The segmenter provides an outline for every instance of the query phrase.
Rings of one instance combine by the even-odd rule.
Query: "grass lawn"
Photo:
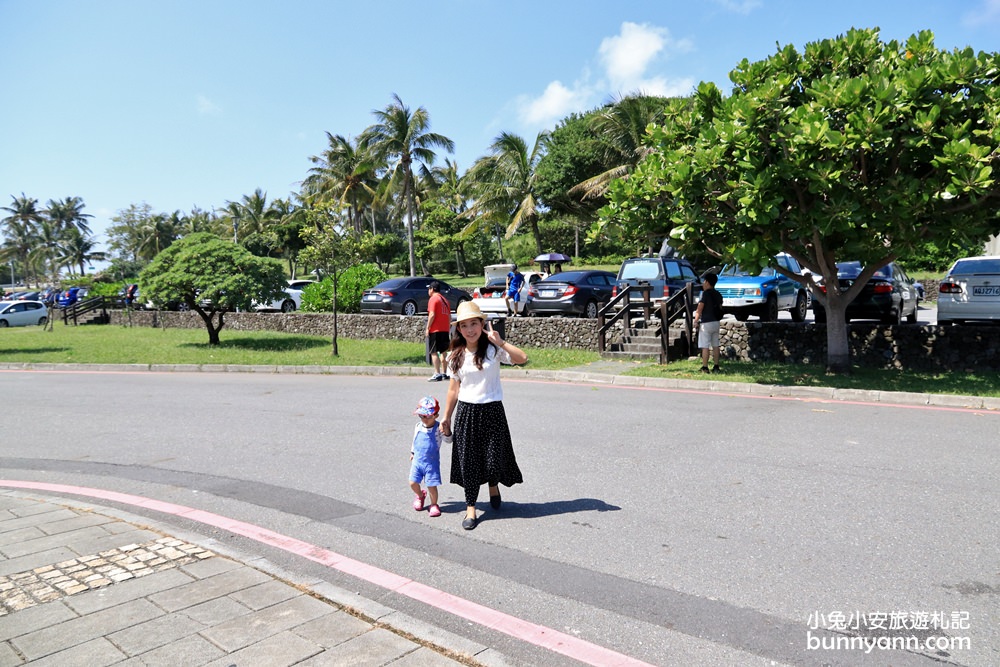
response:
[[[220,346],[209,346],[206,329],[196,329],[132,327],[91,325],[74,327],[57,322],[51,332],[35,327],[20,327],[0,330],[0,362],[64,363],[177,364],[381,366],[424,366],[424,344],[384,340],[364,340],[338,339],[338,356],[333,357],[331,339],[327,337],[269,332],[251,332],[222,329]],[[588,363],[599,359],[595,352],[527,348],[529,361],[525,368],[561,369]]]
[[[330,339],[326,337],[276,333],[221,330],[221,345],[209,346],[205,329],[156,329],[144,327],[102,326],[66,326],[59,322],[50,333],[38,327],[21,327],[0,330],[0,362],[64,363],[185,364],[375,366],[425,367],[423,344],[383,340],[338,339],[339,356],[333,357]],[[1000,393],[1000,373],[990,372],[977,374],[881,370],[857,367],[851,376],[827,375],[823,366],[724,361],[722,375],[707,376],[714,380],[797,386],[814,386],[998,397]],[[529,348],[526,368],[556,370],[588,365],[600,361],[598,353],[576,350]],[[684,360],[665,365],[621,362],[620,374],[685,379],[707,379],[700,371],[700,361]]]

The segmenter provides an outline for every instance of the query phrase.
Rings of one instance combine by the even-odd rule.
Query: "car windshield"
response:
[[[949,273],[952,274],[1000,274],[1000,258],[968,258],[957,261]]]
[[[584,272],[576,271],[571,271],[567,272],[563,272],[555,274],[544,279],[542,282],[575,282],[580,280],[585,276]]]
[[[851,278],[857,277],[863,271],[863,267],[859,261],[852,261],[837,263],[838,277]],[[878,269],[873,275],[874,278],[888,280],[892,278],[892,263]]]
[[[619,278],[621,280],[637,279],[642,280],[654,280],[659,278],[660,272],[660,263],[656,260],[651,259],[649,260],[636,260],[623,264]],[[550,279],[556,277],[551,275]],[[558,276],[563,274],[555,274]]]
[[[397,289],[405,286],[405,283],[411,279],[407,278],[392,278],[381,283],[370,289],[378,289],[382,290],[387,289]]]
[[[752,271],[743,268],[739,264],[735,265],[725,265],[719,275],[732,277],[741,276],[757,276],[768,277],[773,276],[775,272],[773,268],[769,267],[765,267],[756,273]]]

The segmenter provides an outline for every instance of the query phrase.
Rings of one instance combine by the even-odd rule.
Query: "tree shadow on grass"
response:
[[[287,335],[279,337],[257,338],[249,337],[222,339],[217,347],[206,343],[182,343],[179,347],[201,350],[210,350],[229,349],[259,351],[284,352],[301,351],[326,347],[330,346],[330,341],[318,340],[314,337]]]
[[[37,347],[33,348],[13,348],[0,350],[0,355],[40,354],[43,353],[58,353],[69,352],[71,348],[65,347]]]

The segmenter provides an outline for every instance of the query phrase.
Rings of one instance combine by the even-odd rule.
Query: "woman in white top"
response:
[[[463,528],[473,530],[478,522],[475,506],[481,484],[489,484],[490,506],[499,510],[501,501],[498,485],[511,486],[523,480],[514,455],[508,424],[502,402],[500,364],[523,364],[528,358],[522,350],[503,340],[487,321],[477,304],[467,300],[458,306],[455,333],[452,339],[448,360],[451,378],[441,425],[444,436],[454,435],[450,481],[464,487],[467,507]]]

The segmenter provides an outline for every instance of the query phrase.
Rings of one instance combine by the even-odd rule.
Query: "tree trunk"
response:
[[[846,374],[851,373],[851,362],[849,340],[846,319],[846,308],[848,303],[841,294],[828,295],[825,310],[827,318],[827,371],[831,373]]]
[[[332,356],[339,356],[338,339],[337,303],[337,294],[338,278],[336,269],[333,274],[333,289],[332,304],[333,310],[332,333]]]
[[[406,180],[404,190],[404,194],[407,204],[407,231],[409,252],[410,276],[415,276],[416,260],[414,241],[413,218],[414,214],[413,195],[411,182],[412,176],[408,165],[404,176]]]

